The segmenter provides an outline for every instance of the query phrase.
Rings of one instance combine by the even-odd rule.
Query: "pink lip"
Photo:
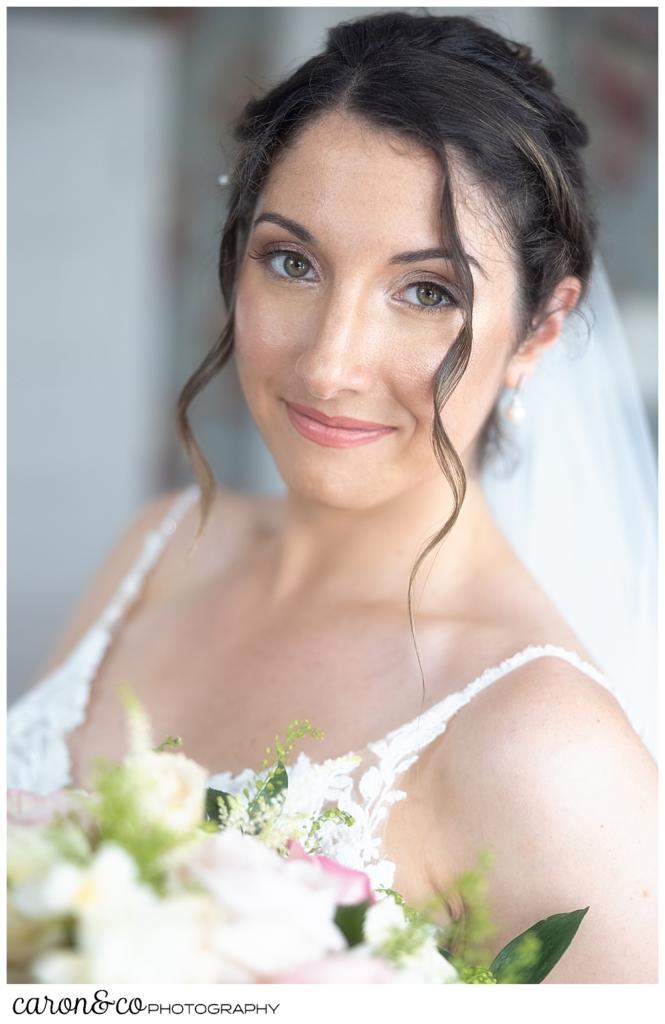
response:
[[[338,417],[330,417],[319,411],[313,408],[295,403],[286,403],[297,412],[328,426],[356,430],[381,430],[394,429],[384,424],[356,419],[342,416]]]
[[[370,443],[390,433],[397,428],[381,426],[371,429],[367,429],[366,420],[362,430],[357,427],[351,429],[345,426],[332,425],[319,419],[315,419],[300,411],[306,407],[293,405],[286,402],[287,414],[292,424],[302,436],[319,444],[328,447],[345,448]],[[339,416],[336,421],[344,420],[348,423],[358,423],[363,421],[351,420]],[[323,414],[317,413],[318,418]]]

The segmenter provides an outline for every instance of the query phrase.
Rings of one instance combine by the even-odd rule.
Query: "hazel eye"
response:
[[[307,266],[309,261],[300,256],[296,253],[290,253],[288,252],[283,254],[283,266],[287,271],[289,278],[303,278],[307,270]],[[293,268],[293,273],[288,268]]]
[[[423,308],[434,309],[448,306],[454,304],[452,296],[441,286],[432,281],[421,281],[409,285],[405,290],[405,294],[414,288],[417,301],[412,303]]]
[[[307,258],[293,249],[269,249],[261,253],[250,253],[250,257],[259,260],[268,267],[269,271],[285,281],[296,281],[305,280],[305,275],[311,264]],[[281,265],[282,270],[278,269]]]

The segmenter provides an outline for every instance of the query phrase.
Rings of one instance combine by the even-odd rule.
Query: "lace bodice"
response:
[[[320,831],[321,851],[347,865],[367,871],[373,885],[392,885],[396,865],[383,857],[382,837],[390,807],[407,796],[397,785],[402,774],[417,761],[420,752],[445,731],[449,719],[478,693],[513,670],[536,658],[555,657],[564,659],[618,696],[604,676],[574,652],[554,645],[529,645],[430,707],[415,718],[367,745],[366,750],[316,762],[302,752],[287,767],[289,782],[283,813],[314,815],[333,803],[353,816],[352,826],[331,819],[324,822]],[[9,708],[7,720],[8,758],[7,786],[44,794],[71,783],[67,735],[84,721],[92,683],[119,624],[139,594],[144,581],[188,507],[200,496],[195,484],[181,493],[158,528],[147,532],[140,554],[105,610],[64,661]],[[219,772],[209,776],[208,784],[228,792],[239,792],[253,773],[250,768],[239,773]]]

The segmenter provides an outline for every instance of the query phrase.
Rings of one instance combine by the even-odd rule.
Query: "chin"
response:
[[[341,449],[317,445],[302,438],[288,421],[281,402],[277,421],[274,415],[274,408],[256,401],[250,409],[256,425],[285,485],[291,493],[313,503],[342,510],[359,511],[376,507],[400,493],[400,475],[395,464],[395,458],[377,450],[381,443]]]
[[[290,493],[297,495],[310,502],[341,510],[362,511],[377,507],[394,497],[401,490],[396,485],[396,474],[392,474],[391,487],[381,473],[365,472],[357,462],[347,468],[310,464],[306,465],[304,459],[298,466],[293,459],[276,458],[273,452],[273,458],[280,474]]]

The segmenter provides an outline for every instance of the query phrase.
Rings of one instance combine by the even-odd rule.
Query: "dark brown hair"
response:
[[[472,18],[396,12],[367,15],[330,28],[325,49],[263,95],[248,102],[235,125],[234,137],[240,147],[231,173],[229,208],[221,239],[219,278],[229,317],[217,341],[182,389],[177,405],[178,432],[202,488],[199,537],[216,488],[212,471],[193,435],[187,416],[190,403],[225,364],[232,352],[235,287],[238,264],[244,252],[257,199],[278,156],[318,115],[331,110],[345,110],[376,128],[413,141],[436,156],[442,171],[440,230],[455,267],[463,325],[433,377],[432,446],[452,492],[455,506],[448,520],[420,553],[409,578],[407,603],[414,641],[411,589],[422,560],[448,535],[459,514],[466,490],[465,469],[444,428],[439,413],[465,371],[471,354],[474,283],[457,229],[453,192],[448,168],[451,155],[460,160],[484,189],[518,269],[516,349],[534,326],[559,282],[570,274],[582,282],[582,299],[588,290],[596,232],[580,150],[588,143],[587,128],[555,92],[551,74],[535,59],[529,47],[507,39]],[[476,442],[474,470],[478,470],[504,446],[497,400]]]

